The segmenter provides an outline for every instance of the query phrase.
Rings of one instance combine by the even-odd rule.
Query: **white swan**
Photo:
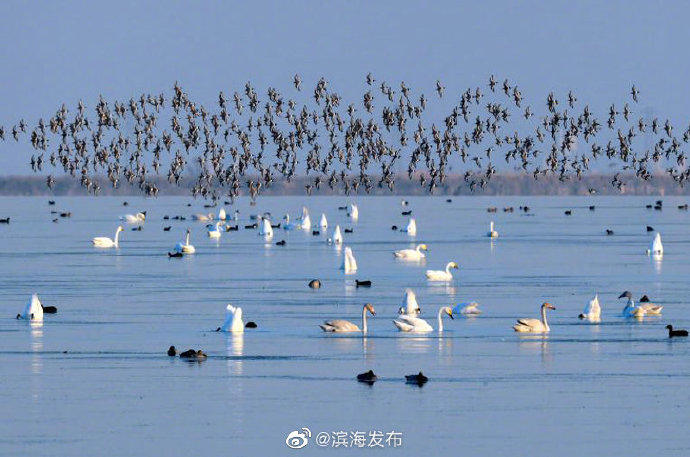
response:
[[[328,225],[327,219],[325,213],[322,213],[320,220],[319,227],[324,230],[327,229]]]
[[[221,236],[221,232],[220,227],[223,223],[222,221],[218,221],[215,225],[215,227],[211,225],[207,226],[209,228],[208,229],[207,233],[209,238],[215,239],[219,239]]]
[[[18,318],[39,322],[43,322],[43,308],[38,296],[34,293],[31,298],[27,303],[25,307],[24,312]]]
[[[339,245],[343,243],[343,238],[340,227],[339,225],[336,225],[335,229],[332,236],[331,241],[334,244]]]
[[[302,215],[298,220],[299,223],[301,228],[305,230],[310,230],[311,228],[311,221],[308,209],[304,206],[302,210]]]
[[[400,315],[397,319],[393,321],[394,325],[399,329],[397,330],[404,332],[419,333],[430,332],[434,330],[432,326],[428,322],[421,318],[409,315]],[[452,319],[454,319],[451,307],[440,307],[437,317],[438,329],[439,333],[443,331],[442,315],[447,314]]]
[[[292,222],[290,222],[290,218],[289,214],[285,214],[283,218],[284,222],[282,226],[284,230],[292,230],[300,228],[300,225],[296,223]]]
[[[516,324],[512,327],[516,332],[537,333],[546,333],[550,331],[546,317],[546,310],[549,309],[555,310],[556,308],[548,302],[544,302],[541,307],[541,320],[533,318],[524,318],[518,319]]]
[[[270,220],[266,218],[263,218],[261,222],[261,227],[258,233],[259,235],[263,236],[268,239],[273,237],[273,230],[271,226]]]
[[[420,251],[427,251],[428,249],[426,244],[420,244],[414,249],[406,249],[394,251],[394,257],[398,258],[410,260],[420,260],[424,258],[425,254]]]
[[[453,308],[453,312],[464,315],[473,316],[477,315],[482,314],[482,310],[477,307],[481,306],[476,302],[465,302],[457,305]]]
[[[355,324],[346,320],[332,320],[326,321],[318,326],[325,332],[345,333],[348,332],[357,332],[362,331],[363,335],[367,333],[367,312],[368,312],[375,316],[374,306],[368,303],[363,306],[362,313],[362,330]]]
[[[92,240],[94,247],[105,248],[109,248],[113,247],[117,248],[119,243],[119,233],[124,230],[122,226],[118,226],[115,233],[114,240],[107,237],[94,237]]]
[[[239,219],[239,210],[235,210],[233,215],[233,219],[234,221],[238,221]]]
[[[650,247],[647,251],[648,256],[649,255],[663,255],[663,245],[662,243],[660,234],[657,232],[650,245]]]
[[[411,236],[415,236],[417,231],[416,222],[414,218],[410,218],[408,223],[405,229],[401,229],[402,232],[406,232],[407,234]]]
[[[357,264],[351,249],[350,247],[345,247],[343,255],[343,262],[340,268],[342,270],[344,270],[345,274],[354,274],[357,270]]]
[[[499,236],[498,232],[494,230],[494,223],[492,220],[490,223],[490,229],[488,233],[487,234],[488,237],[492,238],[496,238]]]
[[[189,243],[190,239],[191,230],[187,229],[186,233],[186,237],[184,242],[179,242],[175,247],[175,251],[179,253],[191,254],[195,252],[195,247]]]
[[[577,316],[581,319],[587,319],[593,321],[597,321],[600,319],[601,309],[598,298],[598,293],[588,304],[581,315]]]
[[[449,281],[453,279],[453,277],[450,271],[451,268],[455,269],[459,269],[458,263],[454,262],[449,262],[446,266],[445,270],[427,270],[426,275],[427,279],[431,281]]]
[[[225,209],[222,207],[221,207],[218,212],[217,218],[222,221],[225,221],[227,217],[227,215]]]
[[[244,323],[242,319],[242,307],[236,307],[230,304],[226,306],[225,320],[220,330],[224,332],[237,333],[244,333]]]
[[[350,210],[348,214],[349,217],[354,221],[358,220],[358,206],[355,204],[351,204],[350,206]]]
[[[214,215],[211,213],[207,214],[196,214],[192,215],[192,220],[206,222],[214,219]]]
[[[133,215],[134,214],[127,214],[122,216],[121,215],[119,219],[124,221],[128,223],[137,223],[144,222],[146,217],[146,211],[142,211],[144,212],[139,212]]]
[[[420,314],[421,310],[417,301],[415,293],[411,289],[407,288],[405,291],[401,306],[398,311],[398,314],[416,316]]]

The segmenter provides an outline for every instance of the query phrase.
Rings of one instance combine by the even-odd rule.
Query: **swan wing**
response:
[[[359,327],[351,322],[346,320],[330,320],[325,322],[321,327],[324,331],[335,332],[351,332],[360,331]]]
[[[414,330],[414,326],[400,320],[394,320],[393,322],[396,327],[397,327],[399,331],[408,332],[410,332]]]

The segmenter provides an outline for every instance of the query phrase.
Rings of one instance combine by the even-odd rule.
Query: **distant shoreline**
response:
[[[397,177],[394,190],[390,191],[387,187],[374,186],[371,193],[366,194],[361,186],[358,192],[351,192],[350,195],[397,195],[420,196],[426,195],[443,196],[549,196],[565,196],[590,195],[590,188],[595,190],[594,195],[628,195],[655,196],[690,195],[690,187],[681,187],[669,177],[665,176],[656,177],[649,181],[643,181],[631,175],[619,177],[625,184],[622,192],[610,185],[613,175],[596,174],[588,175],[579,180],[572,179],[562,182],[555,177],[540,177],[538,181],[529,175],[501,174],[494,177],[483,190],[477,187],[473,193],[466,182],[458,175],[449,176],[444,184],[438,186],[432,195],[415,180],[409,180],[406,175]],[[90,196],[79,184],[77,179],[65,176],[57,177],[52,191],[46,185],[46,177],[38,174],[28,176],[10,176],[0,177],[0,196]],[[267,196],[292,195],[307,195],[305,187],[313,181],[313,177],[296,177],[289,182],[281,180],[261,189],[260,195]],[[160,191],[158,196],[191,196],[192,179],[187,179],[179,186],[169,184],[164,178],[153,179]],[[123,184],[114,190],[105,179],[101,179],[101,190],[99,195],[108,196],[138,196],[143,194],[135,185]],[[319,189],[312,190],[312,195],[345,195],[339,187],[333,190],[323,183]],[[228,198],[227,189],[219,188],[219,198]],[[241,194],[245,196],[249,194],[244,187]],[[377,177],[372,176],[372,183],[378,182]],[[246,176],[247,181],[257,177]]]

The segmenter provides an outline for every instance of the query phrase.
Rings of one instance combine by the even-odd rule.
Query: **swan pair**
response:
[[[185,240],[186,241],[177,243],[174,250],[179,253],[190,254],[195,253],[195,247],[190,244],[190,238],[191,230],[187,228]]]
[[[657,305],[649,302],[645,295],[637,306],[632,299],[632,295],[630,291],[625,291],[617,298],[626,298],[628,299],[622,313],[624,317],[635,317],[639,318],[649,314],[650,315],[660,315],[663,308],[663,306]]]
[[[346,320],[329,320],[318,326],[325,332],[342,333],[358,332],[367,333],[367,312],[374,316],[376,315],[375,310],[372,304],[368,303],[362,307],[362,330],[355,324]]]
[[[342,270],[347,274],[354,274],[357,270],[357,263],[355,258],[350,247],[345,247],[343,255],[343,261],[340,268]]]
[[[661,239],[660,233],[656,233],[655,237],[653,239],[647,252],[648,255],[663,255],[663,245]]]
[[[512,327],[516,332],[527,333],[548,333],[550,330],[546,317],[546,310],[549,309],[555,310],[556,308],[548,302],[544,302],[541,307],[541,320],[533,318],[524,318],[518,319],[516,324]]]
[[[119,219],[124,221],[128,223],[140,223],[145,221],[146,215],[146,211],[142,211],[144,212],[139,212],[135,214],[127,214],[120,217]]]
[[[414,218],[410,218],[407,225],[405,229],[401,229],[402,232],[406,232],[407,234],[411,236],[415,236],[416,234],[417,229],[416,222]]]
[[[92,240],[94,247],[103,248],[109,248],[113,247],[117,248],[119,244],[119,234],[125,229],[120,225],[116,230],[115,235],[113,239],[106,237],[94,237]]]
[[[425,254],[421,251],[427,251],[428,249],[426,244],[420,244],[414,249],[407,249],[399,250],[394,252],[394,257],[409,260],[420,260],[425,258]]]
[[[431,281],[452,281],[453,277],[450,271],[451,268],[455,269],[459,269],[458,263],[454,262],[449,262],[446,266],[445,270],[427,270],[426,275],[427,279]]]

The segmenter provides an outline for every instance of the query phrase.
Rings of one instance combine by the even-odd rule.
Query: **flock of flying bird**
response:
[[[31,128],[23,119],[10,127],[0,126],[0,141],[28,142],[34,150],[29,163],[35,172],[42,172],[49,163],[53,170],[45,180],[50,188],[55,184],[54,173],[64,172],[78,180],[91,193],[98,194],[105,179],[115,188],[125,180],[150,196],[158,195],[159,176],[166,176],[169,184],[184,185],[186,175],[195,177],[191,193],[206,198],[235,197],[245,191],[253,198],[280,178],[289,181],[296,176],[309,176],[308,194],[324,185],[347,194],[363,189],[367,194],[375,185],[393,190],[397,174],[405,173],[430,192],[444,183],[450,172],[463,176],[467,186],[473,191],[484,188],[501,167],[531,174],[535,179],[552,174],[562,181],[581,178],[596,160],[607,160],[618,167],[610,185],[622,190],[627,177],[651,180],[654,169],[664,169],[681,187],[690,177],[683,148],[690,140],[690,126],[678,135],[669,119],[646,118],[637,112],[639,91],[633,84],[624,106],[610,105],[606,116],[600,119],[570,91],[561,100],[552,92],[539,105],[529,105],[519,87],[506,79],[501,83],[493,75],[483,84],[452,95],[439,80],[431,97],[416,93],[403,81],[395,85],[376,79],[371,73],[366,76],[366,91],[359,100],[348,103],[321,77],[311,93],[303,88],[301,76],[295,75],[289,97],[270,86],[262,98],[250,82],[229,97],[221,90],[211,107],[195,101],[176,82],[172,94],[147,94],[121,101],[107,101],[102,95],[95,106],[95,117],[91,117],[81,99],[73,112],[64,104],[52,115]],[[435,113],[452,106],[450,113],[436,117]],[[538,107],[547,108],[541,117],[534,113]],[[444,106],[427,108],[432,99]]]

